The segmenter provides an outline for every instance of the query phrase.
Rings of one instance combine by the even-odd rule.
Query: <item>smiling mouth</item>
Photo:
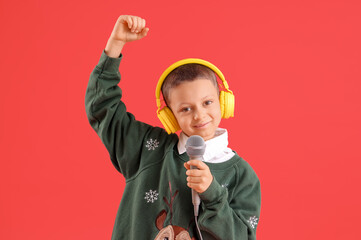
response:
[[[203,128],[207,126],[210,122],[205,122],[207,123],[203,123],[195,125],[194,124],[194,128]]]

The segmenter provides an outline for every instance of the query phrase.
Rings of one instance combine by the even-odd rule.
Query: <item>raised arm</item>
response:
[[[161,130],[150,126],[142,122],[136,121],[133,115],[127,112],[124,104],[121,100],[122,96],[122,91],[118,85],[120,78],[119,67],[122,56],[121,52],[125,43],[141,39],[146,36],[149,29],[145,27],[145,22],[142,18],[125,15],[118,18],[111,35],[98,63],[91,74],[86,92],[85,101],[86,111],[88,119],[92,127],[97,133],[109,152],[112,162],[118,171],[128,178],[135,174],[141,166],[140,159],[141,150],[144,146],[143,142],[148,133]]]

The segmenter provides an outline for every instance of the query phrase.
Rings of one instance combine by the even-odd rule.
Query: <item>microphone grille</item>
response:
[[[187,141],[186,145],[190,146],[199,147],[204,145],[205,143],[202,137],[201,137],[197,135],[192,135],[194,136],[190,136]]]
[[[201,137],[197,135],[192,135],[194,136],[189,137],[186,143],[186,150],[188,155],[203,155],[205,151],[205,143],[202,137]]]

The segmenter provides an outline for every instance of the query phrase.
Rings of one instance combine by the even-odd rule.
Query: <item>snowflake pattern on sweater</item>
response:
[[[257,226],[258,222],[258,218],[255,216],[253,216],[249,218],[250,219],[246,221],[249,222],[249,223],[253,229]]]
[[[158,195],[159,195],[156,190],[152,191],[154,190],[149,190],[149,192],[146,192],[145,195],[144,199],[148,202],[146,203],[154,203],[157,199],[158,201]]]
[[[151,138],[147,141],[146,146],[149,151],[151,150],[155,150],[159,145],[159,143],[157,139],[154,139],[154,140]]]

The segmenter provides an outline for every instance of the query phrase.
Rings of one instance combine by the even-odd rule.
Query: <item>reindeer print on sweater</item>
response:
[[[188,229],[183,228],[179,226],[176,226],[172,224],[173,211],[173,203],[178,193],[177,189],[173,195],[172,191],[171,184],[169,181],[170,198],[169,200],[165,197],[163,197],[163,200],[169,208],[171,210],[168,212],[166,210],[162,210],[158,215],[156,219],[155,224],[159,232],[155,239],[156,240],[166,240],[164,239],[171,240],[195,240],[195,238],[191,238]],[[170,224],[164,227],[164,223],[168,213],[169,214],[170,214]]]

